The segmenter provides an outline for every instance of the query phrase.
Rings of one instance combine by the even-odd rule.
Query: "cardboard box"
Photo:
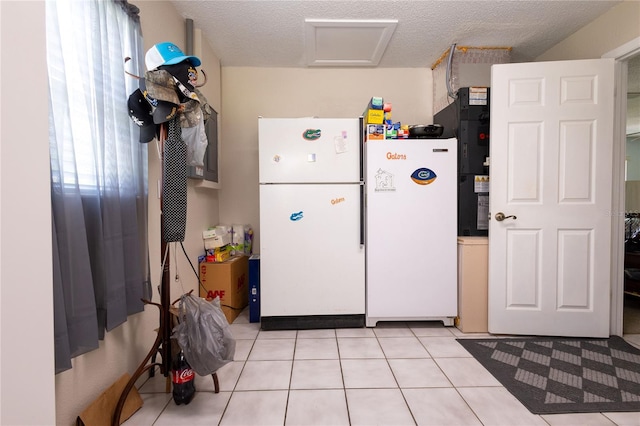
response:
[[[484,333],[488,332],[488,237],[478,236],[458,237],[458,316],[455,326],[465,333],[472,333],[477,332]]]
[[[199,273],[202,286],[200,286],[200,296],[205,298],[212,299],[219,296],[224,314],[230,324],[248,304],[248,256],[240,255],[242,256],[235,256],[224,262],[204,262],[200,263]]]
[[[381,109],[367,109],[364,115],[364,119],[366,124],[383,124],[384,120],[384,111]]]
[[[206,250],[205,259],[206,262],[223,262],[227,260],[231,257],[231,249],[232,251],[231,245],[226,245],[224,246]]]
[[[376,109],[383,110],[384,105],[384,101],[382,97],[372,97],[369,102],[367,108],[370,109]]]
[[[76,426],[110,426],[120,397],[130,379],[129,373],[125,373],[95,400],[76,418]],[[143,406],[143,401],[135,386],[134,386],[128,394],[123,407],[118,424],[122,424],[140,408]]]
[[[385,137],[385,126],[383,125],[369,124],[365,127],[367,127],[367,140],[383,140]]]

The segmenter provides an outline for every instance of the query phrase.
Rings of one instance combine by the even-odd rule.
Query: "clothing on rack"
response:
[[[162,215],[164,224],[163,231],[163,238],[165,242],[184,241],[186,224],[187,200],[187,149],[181,135],[181,130],[179,118],[175,117],[168,122],[168,132],[164,145],[162,200]]]

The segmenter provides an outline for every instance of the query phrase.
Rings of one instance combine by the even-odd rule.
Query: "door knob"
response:
[[[496,213],[495,218],[498,221],[502,221],[509,218],[513,218],[515,220],[518,218],[514,215],[511,215],[505,216],[505,214],[501,212],[497,212],[499,213]]]

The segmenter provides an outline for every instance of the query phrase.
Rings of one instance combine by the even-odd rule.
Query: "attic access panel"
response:
[[[311,66],[377,66],[386,48],[397,25],[398,20],[329,20],[305,19],[307,64]]]

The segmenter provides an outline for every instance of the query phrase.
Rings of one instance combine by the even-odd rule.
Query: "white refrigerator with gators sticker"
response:
[[[367,266],[366,327],[374,327],[378,321],[419,321],[438,320],[449,326],[453,325],[457,310],[457,139],[400,139],[396,140],[370,140],[365,143],[366,167]]]
[[[261,326],[263,330],[356,327],[365,327],[365,261],[363,131],[361,119],[281,118],[259,118],[259,172],[260,218],[259,240],[261,297]]]

